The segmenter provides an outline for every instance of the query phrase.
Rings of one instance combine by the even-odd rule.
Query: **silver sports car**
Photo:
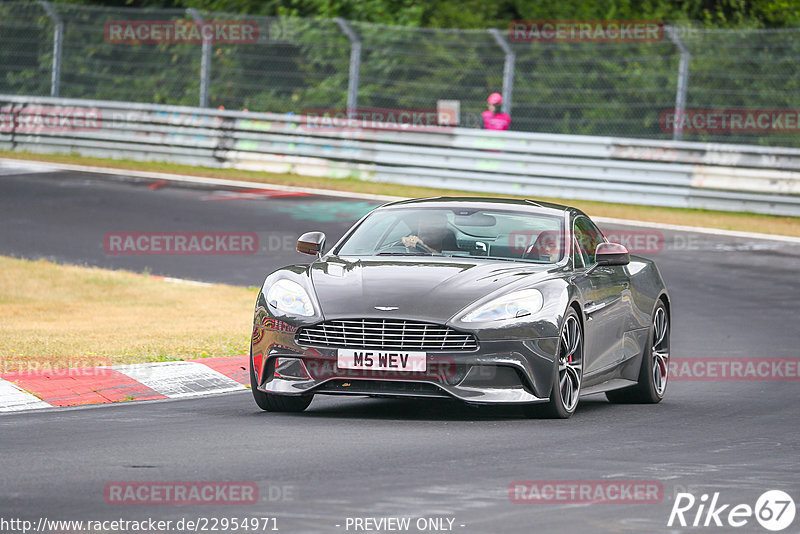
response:
[[[250,360],[252,391],[257,405],[267,411],[303,411],[317,394],[358,395],[387,397],[452,398],[473,404],[520,405],[529,416],[571,417],[582,395],[604,392],[611,402],[657,403],[663,398],[669,374],[671,302],[658,268],[651,260],[630,255],[623,245],[609,243],[594,223],[579,209],[537,201],[481,198],[435,198],[394,202],[377,208],[360,220],[327,252],[323,232],[308,232],[299,238],[296,250],[315,256],[310,264],[290,265],[268,275],[257,297]]]

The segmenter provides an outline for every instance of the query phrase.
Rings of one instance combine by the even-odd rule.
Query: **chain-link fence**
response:
[[[460,126],[481,128],[488,93],[503,92],[512,130],[576,134],[800,146],[800,97],[797,59],[800,55],[800,29],[772,30],[715,30],[675,27],[653,42],[522,42],[510,39],[506,31],[417,29],[337,20],[263,17],[187,10],[105,8],[57,3],[0,3],[0,93],[204,106],[298,114],[314,110],[379,109],[388,110],[435,110],[440,99],[460,102]],[[258,29],[256,38],[246,42],[122,42],[109,38],[108,25],[122,21],[145,21],[183,24],[199,21],[234,21],[251,23]],[[758,123],[729,128],[709,127],[710,116],[725,110],[746,110],[778,117],[778,125]],[[687,108],[679,133],[666,117],[677,108]]]

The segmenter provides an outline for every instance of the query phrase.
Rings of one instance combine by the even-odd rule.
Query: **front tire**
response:
[[[670,328],[669,319],[664,302],[659,300],[653,313],[653,319],[647,345],[644,352],[637,385],[626,388],[607,392],[606,396],[612,403],[626,403],[655,404],[662,400],[666,391],[669,372],[670,344]]]
[[[263,392],[257,389],[258,383],[254,369],[252,355],[249,363],[251,389],[255,402],[262,410],[272,412],[302,412],[308,407],[313,399],[313,395],[301,396],[289,396],[277,395]]]
[[[570,307],[566,315],[560,336],[559,349],[554,365],[554,378],[550,396],[550,401],[546,404],[534,404],[525,407],[526,415],[530,417],[541,417],[559,419],[566,419],[572,416],[577,406],[580,395],[582,379],[583,359],[583,342],[582,329],[577,312]]]

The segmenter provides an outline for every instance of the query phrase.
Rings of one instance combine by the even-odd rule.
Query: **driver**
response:
[[[420,248],[431,253],[439,253],[444,250],[457,250],[457,245],[455,235],[447,226],[448,222],[446,213],[437,211],[432,211],[421,214],[418,220],[417,229],[418,227],[417,235],[413,234],[402,238],[403,245],[408,248]]]
[[[561,258],[563,237],[560,232],[554,231],[542,231],[538,236],[535,242],[525,253],[525,257],[530,257],[534,255],[538,257],[539,261],[556,262]]]

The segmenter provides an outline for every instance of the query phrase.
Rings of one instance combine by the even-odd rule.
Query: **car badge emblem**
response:
[[[397,306],[376,306],[374,307],[376,310],[385,311],[391,311],[399,309]]]

